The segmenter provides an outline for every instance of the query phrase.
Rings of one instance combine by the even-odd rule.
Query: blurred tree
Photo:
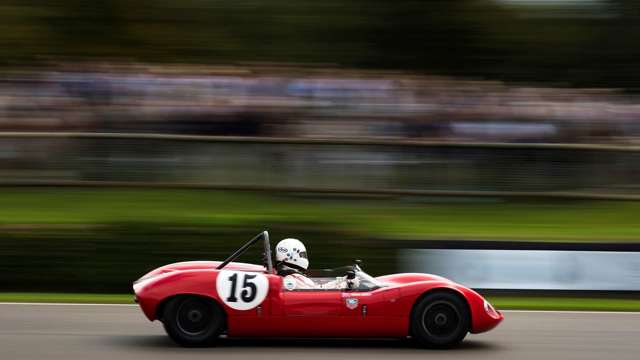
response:
[[[598,57],[592,64],[591,72],[599,83],[608,84],[637,91],[640,87],[640,48],[637,42],[640,38],[640,3],[636,0],[612,0],[608,2],[610,10],[606,30],[601,32],[594,42],[593,47],[597,49]]]
[[[217,0],[93,0],[4,0],[0,6],[0,60],[11,65],[30,63],[53,58],[80,60],[115,59],[163,62],[222,63],[253,61],[308,63],[334,63],[346,66],[400,69],[455,75],[476,76],[515,81],[540,82],[568,85],[636,88],[640,82],[637,60],[640,50],[634,43],[640,35],[639,6],[636,0],[565,2],[537,4],[491,0],[329,0],[321,1],[305,0],[239,1]]]
[[[126,49],[132,40],[127,31],[127,24],[121,15],[127,11],[127,2],[118,0],[94,0],[90,1],[76,0],[48,1],[44,0],[39,7],[50,8],[50,15],[42,19],[48,26],[54,37],[54,42],[59,45],[58,51],[60,55],[75,56],[118,56],[122,48]]]
[[[386,0],[373,0],[368,2],[370,7],[370,27],[369,32],[372,45],[377,50],[375,58],[368,60],[371,65],[398,68],[407,68],[456,73],[479,74],[478,70],[492,66],[496,59],[503,55],[504,50],[487,41],[489,24],[497,14],[504,17],[505,11],[491,2],[472,0],[451,1],[447,0],[422,1],[418,0],[399,0],[391,2]]]

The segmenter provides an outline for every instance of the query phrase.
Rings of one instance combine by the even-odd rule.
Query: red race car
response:
[[[253,238],[222,262],[210,261],[181,262],[160,267],[143,276],[133,284],[136,300],[149,320],[161,320],[169,336],[177,343],[184,346],[202,346],[211,344],[222,334],[232,337],[366,337],[395,338],[412,337],[426,347],[450,347],[461,342],[468,332],[479,333],[492,329],[503,320],[503,315],[475,291],[436,275],[413,273],[407,273],[373,277],[364,272],[357,260],[351,265],[338,270],[339,278],[312,277],[313,282],[320,285],[314,288],[299,288],[287,277],[280,276],[274,271],[268,233],[265,231]],[[257,265],[234,262],[245,250],[261,240],[264,247],[264,265]],[[321,284],[334,283],[343,278],[342,286],[325,287]]]

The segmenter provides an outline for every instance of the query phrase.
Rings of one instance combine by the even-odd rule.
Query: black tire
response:
[[[212,345],[224,328],[225,322],[225,314],[218,304],[213,300],[197,296],[179,296],[169,300],[165,306],[162,316],[162,321],[166,332],[173,341],[182,346],[189,347],[199,347]]]
[[[434,348],[448,348],[457,345],[464,339],[470,328],[470,315],[466,301],[459,296],[453,293],[445,291],[437,291],[430,293],[418,300],[413,309],[411,315],[411,334],[421,345]]]

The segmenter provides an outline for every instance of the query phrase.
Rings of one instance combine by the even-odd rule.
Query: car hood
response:
[[[395,274],[376,277],[376,281],[377,280],[383,283],[396,285],[399,284],[404,284],[422,281],[428,281],[453,282],[446,278],[437,275],[421,273],[401,273],[399,274]]]
[[[186,262],[179,262],[166,265],[153,270],[144,275],[141,279],[155,276],[170,272],[181,271],[205,269],[215,269],[223,262],[219,261],[188,261]],[[265,267],[263,266],[252,264],[236,262],[231,262],[225,266],[225,270],[245,271],[256,272],[265,272]]]

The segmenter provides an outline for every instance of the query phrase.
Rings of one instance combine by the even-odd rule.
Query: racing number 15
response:
[[[249,303],[255,299],[257,292],[257,288],[255,283],[250,281],[258,276],[257,275],[251,274],[242,274],[243,278],[242,285],[242,290],[240,296],[243,302]],[[230,293],[226,300],[228,302],[234,303],[238,301],[236,294],[238,279],[238,274],[237,272],[227,278],[230,282]]]

